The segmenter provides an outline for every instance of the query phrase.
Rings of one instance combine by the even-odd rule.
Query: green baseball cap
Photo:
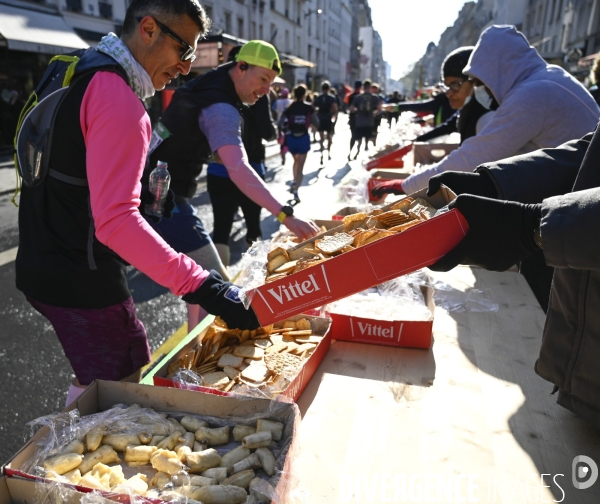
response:
[[[277,51],[273,45],[261,40],[252,40],[242,46],[236,58],[236,61],[242,61],[249,64],[277,71],[280,76],[282,72],[282,66]]]

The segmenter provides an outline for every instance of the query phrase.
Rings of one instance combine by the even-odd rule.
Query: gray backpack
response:
[[[91,48],[78,50],[69,54],[56,56],[51,59],[47,70],[35,90],[28,99],[20,115],[14,141],[14,150],[15,166],[18,171],[17,186],[13,202],[20,189],[20,180],[28,187],[36,187],[49,175],[68,183],[87,186],[87,180],[64,175],[49,168],[53,131],[58,109],[70,90],[72,84],[85,75],[101,70],[109,70],[120,74],[127,80],[125,72],[114,59]]]

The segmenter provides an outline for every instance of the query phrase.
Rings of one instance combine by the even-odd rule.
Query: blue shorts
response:
[[[296,137],[292,135],[288,134],[286,137],[285,144],[289,151],[292,155],[301,154],[307,154],[310,150],[310,136],[307,134],[300,137]]]
[[[205,246],[211,242],[211,238],[205,229],[202,222],[198,217],[196,208],[192,205],[188,203],[177,203],[172,216],[169,220],[164,218],[157,224],[147,220],[154,230],[177,252],[186,254]]]

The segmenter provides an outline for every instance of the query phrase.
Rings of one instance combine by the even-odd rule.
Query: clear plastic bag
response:
[[[117,405],[110,410],[81,418],[77,409],[64,413],[54,413],[45,417],[41,417],[26,424],[26,438],[32,436],[40,427],[47,427],[50,431],[37,446],[36,455],[23,467],[24,471],[30,473],[37,467],[40,471],[46,473],[41,463],[47,459],[62,453],[72,442],[79,442],[85,444],[87,435],[92,436],[98,429],[102,429],[102,435],[125,434],[132,434],[150,430],[152,435],[163,435],[167,436],[173,433],[173,425],[166,421],[165,415],[161,415],[148,408],[142,408],[137,405],[128,406],[124,405]]]
[[[498,312],[499,306],[492,298],[492,293],[490,289],[470,289],[465,292],[459,290],[439,280],[435,280],[432,284],[435,290],[434,295],[434,300],[436,307],[451,312]]]
[[[362,166],[353,168],[342,180],[338,186],[338,196],[340,201],[350,206],[358,207],[360,211],[370,212],[368,182],[371,178],[371,174]]]
[[[158,470],[153,468],[155,459],[150,462],[133,463],[117,462],[94,465],[92,469],[84,472],[84,478],[97,471],[104,471],[104,475],[109,474],[105,482],[111,481],[109,488],[90,487],[87,483],[90,479],[73,481],[67,477],[68,473],[61,475],[47,469],[43,466],[49,458],[65,449],[72,440],[81,439],[92,429],[101,429],[104,434],[102,447],[110,434],[139,434],[149,428],[170,434],[163,439],[174,443],[176,438],[180,445],[163,447],[154,443],[148,446],[156,446],[179,457],[188,457],[192,450],[184,441],[199,440],[204,441],[198,429],[207,428],[208,436],[213,435],[211,429],[221,429],[222,440],[218,442],[207,440],[205,448],[195,444],[198,449],[214,449],[220,457],[240,446],[241,438],[237,436],[235,427],[242,430],[244,425],[250,431],[242,436],[254,432],[262,421],[264,426],[262,430],[270,430],[272,434],[264,446],[273,455],[267,466],[263,464],[264,451],[260,453],[260,464],[253,466],[255,473],[247,476],[264,480],[253,482],[255,493],[266,492],[274,502],[279,502],[284,492],[294,486],[288,471],[290,461],[286,460],[299,422],[299,413],[296,405],[286,401],[271,401],[267,410],[257,414],[240,417],[234,413],[218,417],[185,413],[163,413],[134,404],[129,406],[121,404],[103,412],[82,417],[74,410],[68,413],[54,414],[34,420],[28,426],[31,433],[41,426],[48,427],[48,433],[37,442],[35,456],[18,469],[36,477],[36,502],[67,502],[67,494],[74,484],[83,489],[97,488],[84,498],[87,504],[101,504],[107,499],[132,502],[141,501],[147,502],[147,498],[180,502],[196,502],[189,493],[194,491],[195,486],[189,487],[194,475],[187,466],[193,467],[188,458],[181,462],[182,469],[171,473],[159,473],[168,476],[161,484],[153,485]],[[228,478],[237,472],[228,465],[222,468]],[[118,451],[124,459],[131,445]],[[134,479],[146,486],[141,489],[131,483]],[[121,479],[113,483],[113,474],[121,475]],[[153,450],[155,456],[164,454]],[[185,433],[192,434],[189,439],[185,437]],[[249,397],[238,400],[254,400]]]
[[[430,278],[423,271],[418,271],[381,284],[330,304],[326,308],[326,312],[352,316],[360,313],[361,317],[370,318],[377,320],[431,320],[433,315],[427,306],[420,287],[430,285]]]
[[[239,292],[239,296],[246,309],[249,309],[251,303],[254,295],[253,290],[264,284],[267,272],[267,255],[272,248],[271,241],[256,241],[246,252],[242,254],[240,272],[236,280],[236,284],[241,286]]]

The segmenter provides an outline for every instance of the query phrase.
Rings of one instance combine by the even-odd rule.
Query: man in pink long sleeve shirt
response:
[[[128,262],[177,295],[185,295],[188,302],[201,304],[208,312],[221,316],[231,327],[258,328],[256,316],[239,302],[236,287],[199,266],[187,256],[177,253],[157,235],[140,214],[140,181],[151,136],[150,122],[141,100],[161,89],[179,74],[189,73],[198,39],[208,30],[209,21],[197,0],[134,0],[128,8],[121,40],[111,33],[99,44],[98,51],[91,49],[81,58],[80,63],[108,59],[111,63],[74,79],[57,115],[53,133],[49,175],[37,187],[24,187],[21,195],[19,217],[20,245],[16,263],[17,285],[36,309],[50,320],[77,376],[67,396],[67,405],[94,379],[139,381],[142,367],[150,361],[150,352],[144,327],[137,318],[125,276],[125,267]],[[84,182],[71,184],[69,178]]]

